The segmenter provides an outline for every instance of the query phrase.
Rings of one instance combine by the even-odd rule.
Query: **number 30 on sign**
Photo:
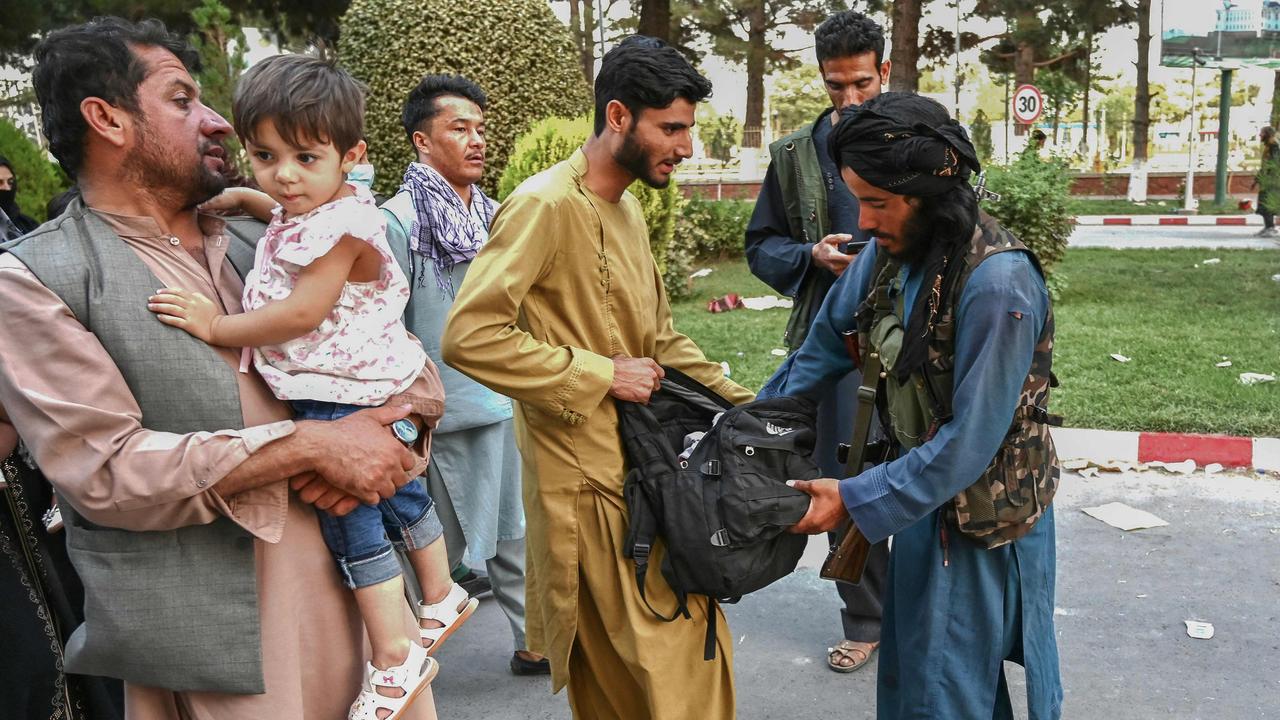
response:
[[[1043,96],[1038,88],[1030,84],[1025,84],[1018,87],[1013,96],[1012,101],[1013,116],[1019,123],[1028,124],[1035,122],[1040,116],[1043,110]]]

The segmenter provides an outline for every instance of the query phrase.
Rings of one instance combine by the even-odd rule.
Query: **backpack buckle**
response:
[[[721,472],[721,467],[719,459],[709,459],[700,466],[700,472],[706,475],[719,476]]]
[[[641,565],[646,563],[651,551],[651,547],[649,544],[641,543],[635,543],[632,548],[632,557],[636,564]]]
[[[721,528],[711,535],[710,540],[711,545],[718,547],[724,547],[728,546],[730,541],[727,529]]]

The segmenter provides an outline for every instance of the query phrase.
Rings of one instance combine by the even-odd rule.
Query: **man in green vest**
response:
[[[853,10],[830,15],[815,32],[816,54],[823,82],[832,104],[809,125],[771,144],[771,161],[746,234],[746,252],[751,271],[777,291],[795,300],[784,338],[789,351],[800,347],[826,294],[869,238],[858,226],[859,204],[844,184],[826,145],[842,108],[863,103],[879,95],[888,80],[891,65],[884,57],[884,33],[876,22]],[[887,541],[874,546],[861,584],[836,584],[844,606],[841,612],[843,638],[827,652],[828,667],[837,672],[850,672],[864,666],[879,644],[882,594],[889,550]],[[818,411],[817,460],[827,476],[835,476],[843,468],[836,455],[837,444],[849,441],[859,376],[855,370],[837,384],[835,392],[824,397]]]
[[[1048,413],[1055,323],[1041,268],[1033,252],[978,207],[969,179],[980,167],[972,143],[940,104],[914,94],[886,93],[844,114],[830,141],[844,180],[861,202],[860,226],[876,238],[834,285],[801,347],[787,359],[759,395],[822,395],[857,362],[886,405],[890,435],[899,448],[894,459],[848,477],[789,483],[812,496],[810,508],[794,532],[826,532],[850,520],[872,542],[894,537],[886,587],[877,688],[877,717],[883,720],[914,718],[1013,718],[1004,665],[1009,660],[1025,666],[1029,719],[1054,720],[1060,716],[1062,697],[1053,619],[1056,564],[1053,498],[1060,474],[1048,426],[1060,421]],[[853,332],[859,340],[851,350],[845,341]]]

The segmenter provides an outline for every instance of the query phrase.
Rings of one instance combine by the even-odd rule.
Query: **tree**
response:
[[[1137,75],[1134,104],[1133,135],[1133,147],[1135,166],[1144,165],[1148,156],[1151,95],[1149,80],[1149,51],[1152,34],[1150,28],[1151,0],[1137,0],[1136,15],[1138,29],[1137,44],[1138,56],[1136,65]]]
[[[733,152],[737,146],[742,134],[742,125],[732,114],[719,115],[710,105],[702,105],[699,110],[700,117],[697,122],[698,135],[708,156],[722,163],[729,163],[733,158]]]
[[[1083,114],[1086,119],[1090,117],[1090,95],[1095,77],[1094,73],[1095,67],[1093,59],[1096,35],[1104,32],[1111,27],[1119,25],[1127,25],[1136,19],[1137,12],[1134,6],[1113,0],[1069,0],[1068,5],[1073,6],[1070,14],[1067,18],[1068,32],[1076,31],[1084,34],[1083,91]],[[1089,122],[1085,121],[1081,142],[1083,148],[1087,143]]]
[[[798,62],[789,52],[776,46],[781,29],[790,26],[811,30],[831,12],[842,9],[842,4],[836,0],[705,0],[701,2],[682,0],[689,22],[711,39],[714,52],[732,62],[745,65],[747,73],[747,93],[743,146],[755,148],[761,147],[765,75],[775,69],[787,69]]]
[[[672,38],[672,15],[671,0],[641,0],[640,5],[638,33],[655,37],[671,44]]]
[[[1044,111],[1052,120],[1052,139],[1055,146],[1059,140],[1059,128],[1064,118],[1068,119],[1077,106],[1081,92],[1081,85],[1065,72],[1051,70],[1040,73],[1037,82],[1044,96]]]
[[[312,47],[319,48],[322,54],[333,54],[338,46],[342,18],[352,0],[226,0],[226,4],[241,20],[242,25],[266,28],[282,45],[302,50]]]
[[[494,188],[516,138],[539,119],[552,116],[575,117],[590,111],[592,97],[578,65],[576,51],[566,26],[553,15],[548,4],[540,0],[473,0],[462,5],[446,0],[354,0],[342,23],[339,56],[343,65],[369,86],[366,111],[366,131],[372,163],[379,168],[377,187],[381,193],[395,190],[403,168],[414,158],[400,121],[404,100],[423,75],[430,73],[461,73],[480,85],[488,95],[488,154],[484,187]]]
[[[799,65],[774,76],[774,90],[770,100],[772,114],[771,121],[775,134],[779,136],[791,133],[813,122],[820,113],[832,105],[824,89],[820,72],[817,65]]]
[[[184,34],[194,29],[190,14],[190,4],[176,0],[44,0],[40,2],[20,2],[16,0],[0,0],[0,43],[0,64],[10,64],[25,69],[30,62],[30,54],[40,38],[52,30],[85,21],[96,16],[113,15],[135,20],[153,17],[164,22],[170,30]]]
[[[593,0],[569,0],[570,15],[569,24],[569,29],[577,55],[582,74],[587,83],[592,83],[594,76],[594,37],[596,25],[593,15]]]
[[[920,56],[919,25],[925,0],[894,0],[891,15],[891,43],[890,58],[892,65],[889,89],[894,91],[917,92],[920,77],[919,60]]]
[[[984,110],[978,109],[970,126],[973,143],[979,160],[984,166],[990,161],[993,155],[993,145],[991,125]]]

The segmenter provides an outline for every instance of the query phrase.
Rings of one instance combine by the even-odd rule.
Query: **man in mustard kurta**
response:
[[[691,620],[662,623],[651,614],[636,590],[632,563],[621,553],[628,522],[623,494],[624,463],[614,399],[645,402],[659,385],[663,366],[678,368],[733,402],[748,402],[753,394],[725,378],[720,365],[707,360],[691,340],[675,331],[662,280],[649,249],[648,234],[639,203],[625,189],[636,180],[665,188],[676,165],[690,154],[695,105],[710,94],[710,84],[674,50],[651,38],[630,38],[605,56],[595,87],[595,135],[569,159],[527,180],[504,202],[495,219],[488,244],[480,252],[458,294],[443,337],[444,362],[517,402],[517,439],[523,458],[528,554],[528,637],[530,648],[550,657],[554,692],[567,685],[574,717],[592,719],[724,720],[735,716],[730,635],[718,610],[710,620],[720,623],[716,660],[703,660],[707,603],[694,601]],[[650,573],[646,589],[655,609],[673,608],[675,599],[659,573]]]

